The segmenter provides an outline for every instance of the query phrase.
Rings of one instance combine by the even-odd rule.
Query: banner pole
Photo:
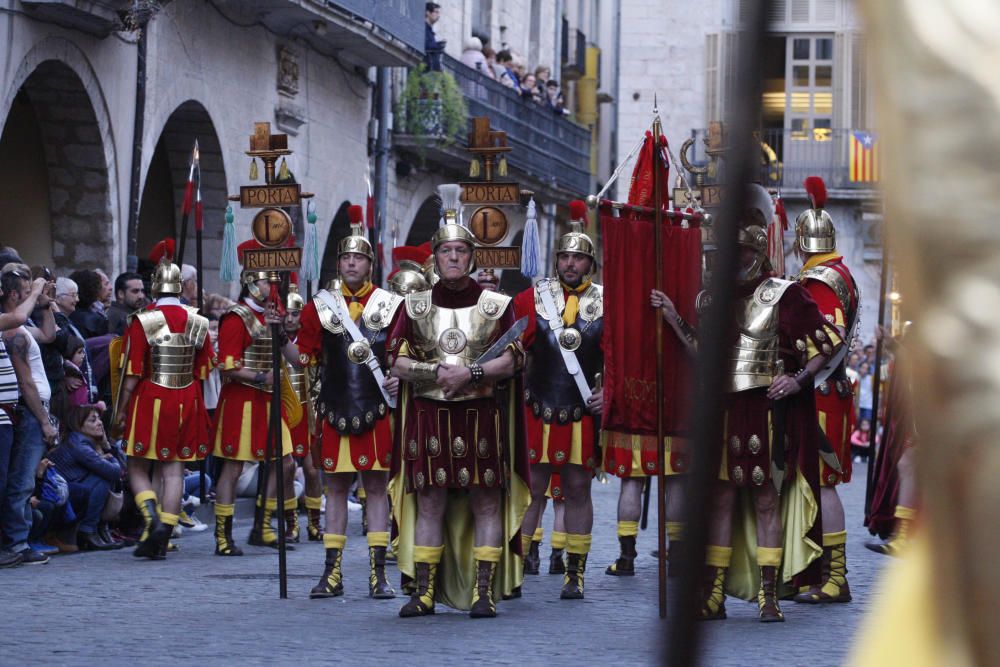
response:
[[[667,578],[665,521],[666,507],[665,482],[665,458],[664,387],[663,319],[658,313],[655,322],[656,380],[656,416],[658,473],[657,478],[657,514],[659,618],[666,618],[667,607],[666,582]],[[662,127],[658,114],[654,119],[652,129],[654,148],[653,152],[654,234],[655,284],[658,291],[663,291],[663,210],[662,173],[664,168],[661,157],[660,142]]]

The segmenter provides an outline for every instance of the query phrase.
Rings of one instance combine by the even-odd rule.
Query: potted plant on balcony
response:
[[[427,70],[425,65],[421,64],[418,68],[410,70],[399,103],[397,114],[402,120],[401,126],[404,132],[418,137],[440,139],[447,143],[451,143],[460,138],[467,128],[467,109],[463,95],[456,81],[448,72]]]

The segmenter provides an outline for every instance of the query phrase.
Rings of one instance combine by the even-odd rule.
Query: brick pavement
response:
[[[163,562],[136,561],[127,550],[56,557],[47,565],[0,571],[0,662],[7,664],[234,664],[311,664],[375,658],[415,665],[473,661],[480,664],[563,665],[594,663],[659,664],[661,628],[656,607],[656,563],[648,554],[655,541],[655,533],[640,534],[636,578],[612,578],[602,572],[618,552],[614,528],[618,483],[614,481],[595,485],[595,538],[584,602],[559,602],[560,577],[545,574],[527,579],[524,598],[501,603],[496,620],[471,621],[463,614],[439,607],[436,617],[404,620],[396,617],[403,600],[377,601],[367,599],[367,555],[358,512],[352,512],[344,564],[346,596],[329,600],[308,600],[308,592],[322,572],[322,544],[304,543],[288,554],[289,600],[278,600],[277,557],[272,550],[247,546],[245,558],[214,558],[210,530],[177,539],[181,551]],[[729,600],[730,620],[702,625],[705,665],[797,664],[841,664],[864,611],[868,608],[873,580],[884,559],[862,548],[867,535],[859,526],[864,492],[864,467],[845,493],[849,528],[848,561],[854,603],[821,608],[785,603],[786,624],[758,625],[755,604]],[[238,520],[235,534],[242,540],[249,529],[249,519]],[[839,627],[842,639],[830,642],[823,629]],[[546,537],[551,523],[551,510],[546,517]],[[547,536],[542,555],[548,556]]]

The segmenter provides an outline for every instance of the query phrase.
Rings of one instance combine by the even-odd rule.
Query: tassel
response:
[[[278,178],[282,181],[286,181],[290,179],[290,172],[287,166],[286,158],[282,158],[281,164],[279,170]]]
[[[508,167],[506,157],[502,156],[499,161],[498,168],[498,172],[499,176],[504,177],[508,176]]]
[[[528,204],[526,221],[522,241],[521,272],[526,278],[534,278],[539,274],[540,254],[540,242],[538,225],[536,219],[536,205],[532,197]]]
[[[240,268],[237,256],[236,245],[236,236],[234,222],[234,216],[231,204],[226,209],[222,251],[221,255],[220,272],[220,279],[224,282],[232,282],[238,279]]]
[[[469,177],[476,178],[480,176],[480,165],[479,160],[475,159],[470,162]]]
[[[258,169],[256,159],[252,158],[249,175],[249,179],[252,181],[257,181],[259,177]]]
[[[309,200],[307,207],[307,222],[305,226],[305,235],[303,253],[303,264],[301,268],[301,276],[305,281],[317,280],[319,276],[318,242],[316,224],[317,217],[315,204],[314,200]]]

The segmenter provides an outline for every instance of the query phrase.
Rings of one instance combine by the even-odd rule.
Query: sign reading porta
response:
[[[484,204],[501,205],[520,205],[520,188],[518,183],[488,182],[462,182],[462,203],[473,205]]]
[[[516,246],[500,246],[498,247],[477,247],[475,251],[475,260],[477,268],[494,268],[507,269],[520,268],[521,264],[521,248]]]
[[[253,208],[296,206],[301,203],[301,186],[297,184],[288,184],[284,185],[240,186],[240,207]]]

